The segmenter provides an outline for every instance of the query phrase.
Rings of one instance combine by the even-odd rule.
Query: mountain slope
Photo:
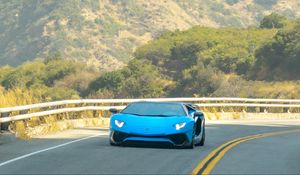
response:
[[[158,36],[165,31],[178,29],[181,30],[189,28],[195,25],[209,26],[214,27],[233,26],[244,27],[257,25],[264,15],[274,12],[285,15],[292,18],[296,17],[300,17],[300,1],[296,0],[220,0],[213,1],[209,0],[188,0],[184,1],[178,0],[141,0],[137,1],[131,0],[126,0],[122,1],[116,0],[46,0],[10,0],[12,1],[1,0],[0,7],[0,65],[18,65],[26,61],[39,57],[44,57],[53,52],[61,52],[65,58],[79,59],[106,69],[114,69],[121,66],[132,57],[131,54],[135,48]]]

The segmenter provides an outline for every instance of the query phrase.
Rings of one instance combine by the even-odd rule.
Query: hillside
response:
[[[43,101],[50,101],[66,99],[91,98],[138,98],[161,97],[201,97],[216,96],[264,98],[300,98],[300,19],[288,20],[285,17],[275,14],[264,17],[259,27],[246,28],[213,28],[197,26],[187,30],[181,31],[167,32],[143,45],[137,48],[133,55],[134,57],[123,68],[112,71],[99,70],[93,65],[87,65],[85,61],[66,60],[61,54],[48,55],[44,60],[37,59],[16,67],[4,66],[0,67],[0,106],[10,106]]]
[[[257,25],[264,15],[274,12],[287,16],[291,18],[300,17],[300,1],[296,0],[220,0],[213,1],[209,0],[188,0],[184,1],[178,0],[141,0],[137,1],[129,0],[124,1],[112,0],[49,0],[45,1],[37,0],[1,0],[0,7],[0,65],[5,65],[7,64],[15,66],[27,61],[40,57],[44,57],[50,53],[60,52],[64,58],[70,58],[84,61],[98,66],[105,69],[115,69],[121,66],[126,62],[131,59],[132,53],[136,47],[144,44],[150,40],[157,37],[166,31],[178,29],[181,30],[187,29],[195,25],[215,27],[233,26],[236,27],[245,27]]]
[[[300,19],[290,20],[286,20],[283,16],[272,14],[263,18],[259,28],[249,28],[245,29],[237,28],[213,28],[196,26],[188,30],[182,31],[168,32],[142,46],[138,47],[134,53],[135,59],[131,60],[125,68],[101,75],[94,81],[90,83],[89,90],[92,94],[98,97],[132,98],[147,97],[165,97],[192,96],[196,97],[203,96],[219,96],[265,98],[299,98],[300,62]]]

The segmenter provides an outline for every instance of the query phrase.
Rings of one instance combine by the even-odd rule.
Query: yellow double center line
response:
[[[288,130],[272,132],[262,134],[258,134],[244,137],[238,138],[227,142],[218,147],[206,156],[194,169],[191,174],[195,175],[198,174],[209,174],[216,165],[225,154],[226,152],[235,146],[243,142],[244,142],[255,139],[273,136],[275,135],[279,135],[291,133],[300,132],[300,129],[297,129],[293,130]]]

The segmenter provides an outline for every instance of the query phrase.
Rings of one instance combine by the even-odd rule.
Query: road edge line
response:
[[[17,157],[0,163],[0,167],[2,167],[3,166],[14,162],[31,156],[36,155],[40,153],[52,150],[58,148],[62,147],[78,142],[82,141],[99,136],[104,136],[108,134],[106,133],[107,134],[100,133],[102,134],[98,134],[82,138],[78,139],[68,142],[58,145],[47,148],[37,151],[33,152]]]

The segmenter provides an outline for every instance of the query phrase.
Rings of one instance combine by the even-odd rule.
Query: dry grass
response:
[[[103,127],[109,127],[109,118],[101,116],[99,112],[91,111],[84,111],[86,112],[72,113],[68,113],[53,115],[37,118],[32,118],[28,120],[24,121],[20,121],[14,122],[10,125],[10,129],[15,133],[16,137],[25,140],[32,138],[33,136],[44,135],[57,132],[64,130],[80,127],[90,127],[94,126]]]
[[[300,113],[252,113],[234,112],[227,112],[223,113],[221,112],[213,113],[209,112],[205,112],[206,119],[209,120],[281,120],[281,119],[285,120],[300,119]]]
[[[68,113],[48,116],[42,117],[34,117],[28,120],[12,122],[9,127],[10,130],[15,133],[16,137],[26,140],[30,139],[34,135],[41,135],[56,132],[67,129],[73,128],[79,126],[83,127],[88,126],[100,126],[108,123],[101,119],[101,117],[103,114],[99,112],[87,111],[86,112],[74,113]],[[23,105],[36,103],[41,102],[41,98],[38,90],[32,91],[34,90],[26,90],[18,88],[5,91],[4,89],[0,88],[0,107],[7,107]],[[19,114],[15,112],[10,115],[16,115]]]
[[[252,88],[257,97],[274,98],[284,98],[299,99],[300,97],[300,81],[286,81],[270,82],[256,81],[258,82],[254,82],[253,88]]]
[[[4,89],[0,88],[0,107],[8,107],[22,105],[35,103],[39,102],[41,98],[39,97],[40,95],[38,90],[33,92],[33,90],[26,90],[19,88],[17,88],[5,91]]]

